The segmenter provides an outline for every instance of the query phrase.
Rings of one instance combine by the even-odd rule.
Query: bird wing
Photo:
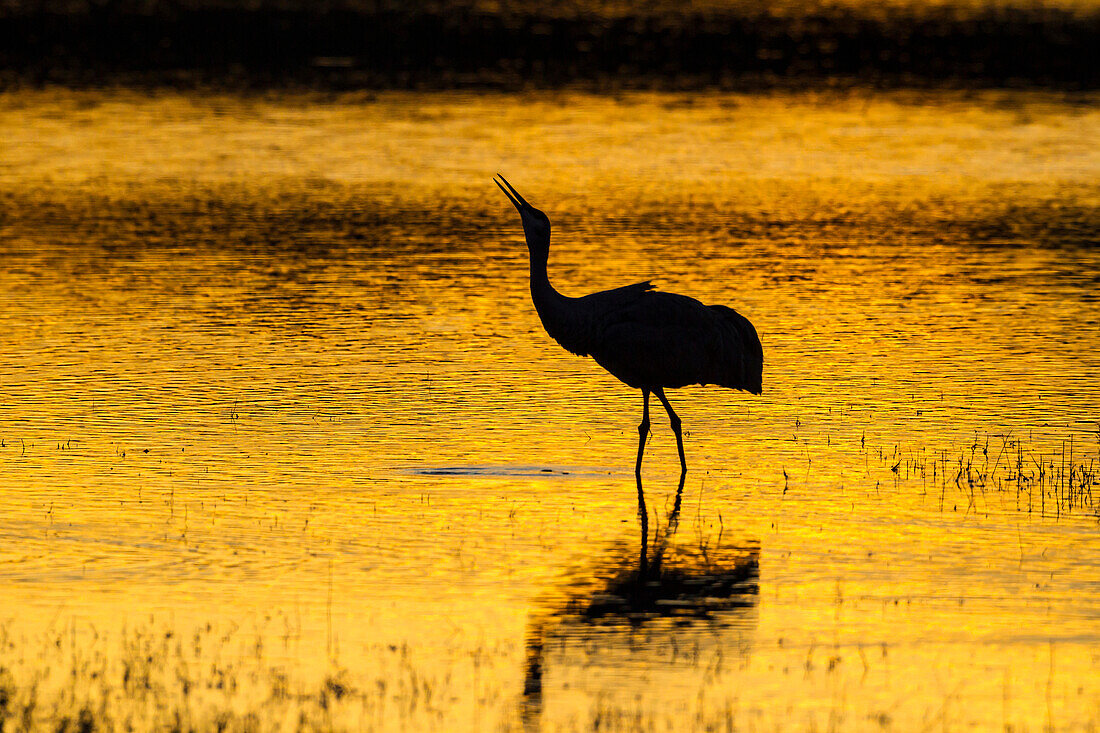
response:
[[[549,335],[568,351],[581,356],[588,356],[600,345],[603,333],[609,317],[635,305],[639,299],[652,292],[653,284],[647,281],[605,291],[594,293],[582,297],[564,299],[565,308],[557,312],[557,317],[549,318],[540,311],[540,317]]]
[[[705,305],[687,296],[653,291],[639,291],[634,297],[603,311],[598,335],[590,352],[597,362],[625,383],[637,387],[676,387],[691,384],[715,384],[758,392],[759,377],[751,378],[752,362],[758,363],[759,343],[749,322],[731,309]]]
[[[634,303],[645,294],[654,290],[654,286],[649,280],[587,295],[577,299],[582,306],[597,312],[610,313]]]

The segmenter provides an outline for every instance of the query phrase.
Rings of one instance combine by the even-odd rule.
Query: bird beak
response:
[[[494,181],[498,186],[502,190],[517,209],[522,214],[525,208],[532,208],[523,198],[507,181],[502,175],[498,174],[499,181],[494,178]]]

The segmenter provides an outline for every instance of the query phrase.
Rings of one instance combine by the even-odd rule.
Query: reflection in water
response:
[[[669,636],[682,635],[696,623],[708,623],[717,628],[755,626],[758,589],[760,543],[756,539],[723,543],[721,532],[712,546],[701,537],[693,544],[678,544],[673,541],[678,531],[686,474],[681,474],[674,501],[663,530],[655,526],[652,549],[649,534],[649,517],[640,473],[636,474],[640,539],[637,560],[630,550],[618,551],[606,562],[578,577],[563,599],[556,599],[529,620],[526,638],[526,664],[523,695],[523,718],[529,728],[536,727],[542,711],[544,675],[548,646],[552,640],[581,639],[606,656],[614,645],[621,644],[635,648],[631,634],[650,622],[670,621],[659,630]]]

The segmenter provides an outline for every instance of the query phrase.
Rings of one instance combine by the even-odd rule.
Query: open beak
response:
[[[532,208],[523,198],[507,181],[502,175],[497,174],[500,180],[493,179],[500,189],[502,190],[517,209],[522,214],[525,208]]]

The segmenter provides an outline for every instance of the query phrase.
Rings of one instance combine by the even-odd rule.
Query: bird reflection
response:
[[[694,543],[673,542],[679,526],[685,476],[681,474],[673,505],[662,528],[655,526],[651,541],[649,512],[646,505],[641,476],[636,473],[640,543],[637,555],[632,548],[616,547],[608,561],[589,566],[572,581],[567,590],[533,611],[528,624],[522,712],[526,727],[537,729],[541,718],[543,682],[548,646],[554,642],[579,641],[606,653],[619,646],[636,649],[637,631],[648,630],[657,641],[667,636],[671,643],[704,623],[714,630],[733,627],[728,643],[737,644],[738,631],[755,625],[758,588],[760,543],[756,539],[723,540],[722,536],[704,538],[702,531]]]

